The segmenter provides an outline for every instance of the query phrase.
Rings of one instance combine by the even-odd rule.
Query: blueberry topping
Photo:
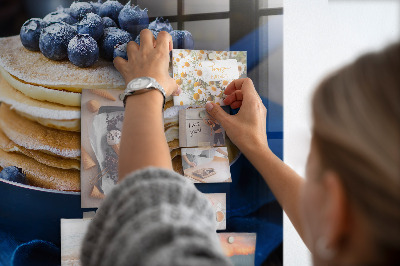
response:
[[[97,43],[94,38],[87,34],[78,34],[69,42],[68,49],[68,57],[71,62],[75,65],[79,67],[88,67],[94,64],[98,60],[99,56],[99,49]]]
[[[95,40],[99,40],[103,34],[104,27],[103,22],[100,16],[96,14],[92,13],[88,13],[77,25],[77,32],[80,34],[88,34],[94,38]]]
[[[91,13],[95,12],[95,10],[93,6],[90,3],[86,2],[73,2],[70,7],[70,15],[76,19],[80,20],[88,13],[93,12]]]
[[[118,17],[120,12],[123,8],[123,5],[117,1],[108,0],[102,4],[99,11],[99,15],[102,17],[109,17],[115,21],[117,24],[118,22]]]
[[[131,34],[133,38],[136,38],[140,33],[140,31],[148,27],[149,25],[149,19],[146,8],[142,10],[139,6],[132,6],[129,1],[124,7],[121,11],[118,18],[119,24],[122,29],[125,30]]]
[[[0,178],[6,180],[16,182],[23,184],[27,184],[26,180],[26,176],[22,173],[22,169],[18,168],[14,166],[10,166],[5,168],[0,172]]]
[[[76,35],[75,29],[70,25],[63,22],[56,22],[51,24],[47,28],[42,29],[39,40],[39,46],[40,50],[43,54],[43,55],[52,60],[61,60],[67,58],[67,49],[69,41]]]
[[[169,32],[173,31],[173,28],[167,18],[165,21],[163,17],[157,17],[154,21],[149,24],[148,29],[160,32],[160,31],[164,31]]]
[[[132,40],[132,39],[131,35],[127,32],[121,29],[114,27],[109,27],[104,30],[104,32],[103,36],[100,41],[100,52],[101,56],[107,60],[112,60],[115,46],[119,43],[126,43]]]
[[[20,38],[23,45],[26,49],[33,51],[39,51],[39,41],[41,30],[42,28],[46,27],[46,24],[42,19],[38,18],[31,18],[25,22],[21,28],[20,33]]]
[[[115,47],[113,55],[113,58],[117,57],[121,57],[125,59],[126,60],[128,60],[127,51],[127,44],[129,43],[118,43]]]
[[[97,1],[99,2],[90,2],[90,3],[94,9],[94,13],[97,14],[99,14],[99,12],[101,5],[102,5],[101,0]]]
[[[104,29],[110,27],[117,27],[117,23],[116,25],[115,21],[108,17],[102,17],[102,21],[104,26]]]
[[[77,22],[77,20],[71,16],[62,9],[59,10],[54,12],[52,12],[45,16],[43,20],[48,23],[59,22],[64,22],[71,25]]]
[[[150,31],[152,32],[155,39],[157,39],[158,33],[160,32],[152,30]],[[140,35],[138,35],[135,40],[135,41],[139,46],[140,44]]]
[[[170,33],[172,37],[174,50],[175,49],[193,49],[194,47],[194,41],[192,35],[189,31],[183,30],[175,30]]]

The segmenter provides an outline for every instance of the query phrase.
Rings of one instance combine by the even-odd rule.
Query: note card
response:
[[[229,83],[235,79],[247,77],[247,51],[221,51],[199,50],[193,50],[173,49],[172,56],[173,61],[172,66],[174,79],[176,80],[177,84],[181,86],[182,91],[179,96],[174,96],[174,105],[193,105],[204,106],[209,101],[218,103],[222,106],[224,105],[223,100],[225,97],[224,92]]]

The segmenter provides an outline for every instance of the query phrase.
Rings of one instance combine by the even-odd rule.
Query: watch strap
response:
[[[166,95],[165,91],[161,85],[153,78],[149,77],[145,77],[151,80],[150,86],[142,88],[138,90],[132,90],[130,85],[138,79],[134,79],[129,82],[126,89],[125,89],[124,93],[120,94],[120,100],[122,100],[125,108],[126,105],[126,101],[127,97],[133,95],[137,92],[139,91],[142,92],[148,90],[148,91],[153,90],[158,90],[163,96],[163,103],[162,110],[164,110],[165,103],[166,99]]]

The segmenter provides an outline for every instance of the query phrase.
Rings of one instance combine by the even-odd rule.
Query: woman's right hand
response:
[[[260,149],[261,148],[269,149],[268,147],[266,131],[266,117],[267,111],[254,87],[252,80],[248,78],[234,80],[230,83],[225,90],[226,97],[224,101],[225,105],[230,105],[232,109],[240,108],[239,112],[235,115],[228,115],[219,105],[210,102],[206,104],[206,111],[219,122],[225,130],[227,134],[232,141],[245,155]]]

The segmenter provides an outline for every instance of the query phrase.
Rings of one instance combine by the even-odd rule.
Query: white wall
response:
[[[396,0],[390,1],[365,1],[357,0],[353,1],[301,0],[285,0],[284,5],[284,156],[284,161],[304,177],[306,159],[309,150],[311,121],[310,116],[310,99],[312,91],[324,75],[350,61],[366,51],[380,49],[390,42],[399,40],[400,32],[400,1]],[[284,265],[312,265],[309,253],[286,216],[284,222]]]

